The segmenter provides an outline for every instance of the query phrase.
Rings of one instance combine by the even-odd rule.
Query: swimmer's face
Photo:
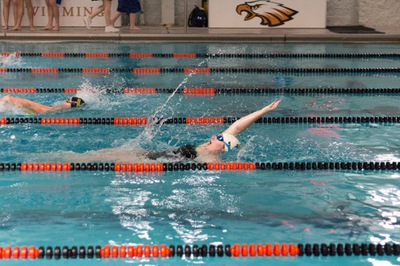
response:
[[[216,136],[212,136],[209,142],[203,144],[198,147],[200,147],[206,151],[212,153],[223,153],[225,148],[225,143],[224,145],[223,141],[218,140]]]
[[[68,99],[64,101],[63,100],[63,105],[65,105],[67,107],[71,108],[71,104],[72,98],[70,98]]]

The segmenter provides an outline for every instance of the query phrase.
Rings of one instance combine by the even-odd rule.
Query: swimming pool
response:
[[[74,88],[82,89],[76,93],[89,103],[83,108],[59,113],[31,116],[20,109],[0,106],[1,117],[6,118],[0,126],[0,162],[4,164],[0,175],[2,202],[0,212],[2,248],[29,246],[52,248],[68,246],[71,257],[72,247],[140,245],[173,245],[177,251],[182,244],[183,254],[189,249],[190,256],[168,258],[136,257],[132,258],[86,259],[84,264],[117,263],[155,264],[242,263],[257,265],[268,263],[280,265],[293,264],[303,265],[327,263],[348,265],[398,263],[398,256],[364,255],[338,256],[226,256],[226,246],[240,244],[240,253],[252,244],[279,243],[313,245],[348,244],[355,250],[354,244],[399,244],[399,174],[397,166],[399,161],[399,57],[394,44],[235,44],[73,43],[45,43],[38,45],[5,42],[0,44],[0,52],[18,52],[0,57],[2,94],[26,97],[48,105],[75,95]],[[234,120],[262,107],[275,99],[282,99],[281,105],[260,123],[256,123],[240,136],[242,144],[240,151],[224,155],[223,162],[257,162],[257,169],[239,170],[205,170],[204,165],[176,165],[164,160],[167,171],[114,171],[105,169],[119,163],[112,157],[101,165],[91,163],[87,170],[59,171],[18,171],[19,162],[55,162],[62,155],[106,148],[139,148],[164,150],[190,143],[197,144],[222,131]],[[223,246],[224,256],[196,256],[194,245]],[[114,124],[116,118],[157,118],[158,124]],[[185,123],[192,117],[224,118],[224,123]],[[154,71],[154,67],[164,69],[163,73],[133,73],[133,69]],[[72,260],[46,260],[46,264],[67,264]],[[66,118],[80,118],[79,124],[64,123]],[[194,73],[197,69],[212,69],[213,73]],[[82,167],[81,161],[67,161],[77,166]],[[12,264],[19,260],[8,259],[1,262]],[[213,88],[203,94],[199,88]],[[47,73],[49,67],[60,71]],[[43,73],[32,73],[32,69],[38,69]],[[62,123],[51,118],[64,118]],[[43,263],[40,259],[30,263]]]

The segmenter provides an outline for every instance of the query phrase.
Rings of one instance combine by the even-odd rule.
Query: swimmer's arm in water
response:
[[[69,109],[71,108],[71,104],[66,101],[65,101],[58,105],[52,107],[44,105],[41,104],[27,99],[10,96],[4,96],[4,97],[0,99],[0,103],[3,103],[16,105],[21,107],[25,109],[30,112],[32,112],[35,114],[39,114],[51,112],[56,112],[64,110]]]
[[[4,96],[4,97],[0,99],[1,104],[2,103],[16,105],[28,110],[36,114],[40,114],[48,111],[51,107],[40,104],[23,98],[21,98],[10,96]]]
[[[49,108],[46,112],[56,112],[64,110],[69,109],[71,108],[71,104],[64,101],[60,104]]]
[[[244,117],[243,117],[235,122],[226,130],[222,133],[228,133],[234,135],[232,136],[237,136],[245,130],[256,121],[264,115],[269,112],[275,109],[279,105],[280,101],[275,101],[261,109],[250,114]]]

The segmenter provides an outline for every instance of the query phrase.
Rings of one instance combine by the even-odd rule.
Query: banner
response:
[[[234,0],[209,0],[209,8],[208,12],[209,16],[209,27],[237,28],[326,28],[326,16],[327,4],[326,0],[262,0],[256,1]]]
[[[85,16],[89,16],[98,6],[102,5],[102,1],[80,0],[63,0],[61,4],[62,5],[58,5],[60,16],[60,27],[67,26],[75,26],[84,27],[83,18]],[[34,23],[35,27],[43,27],[47,25],[48,19],[47,7],[45,1],[46,0],[32,0],[33,7],[34,11]],[[98,26],[103,28],[105,25],[105,20],[103,14],[101,13],[92,20],[91,26],[94,27]],[[10,3],[9,22],[8,24],[10,29],[14,25],[14,21],[12,3]],[[26,8],[24,3],[24,14],[22,22],[22,26],[29,26],[29,22]],[[111,18],[117,10],[118,1],[112,1],[111,14]],[[121,17],[116,21],[115,26],[121,26]],[[2,17],[2,25],[4,25],[4,17]],[[1,1],[2,5],[2,11],[3,9],[4,1]]]

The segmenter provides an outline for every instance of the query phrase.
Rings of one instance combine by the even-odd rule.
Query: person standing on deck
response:
[[[131,31],[140,29],[136,25],[136,14],[140,12],[141,12],[141,6],[138,0],[118,0],[118,6],[117,11],[113,18],[111,20],[111,24],[114,25],[115,21],[124,13],[125,13],[129,14],[130,20],[130,29]]]
[[[89,31],[91,28],[92,19],[101,13],[104,12],[105,22],[105,32],[110,33],[120,32],[119,31],[119,29],[115,28],[111,22],[111,0],[103,0],[103,4],[94,10],[92,14],[88,16],[83,17],[83,20],[86,27]],[[96,0],[91,0],[94,1],[98,1]]]
[[[44,30],[55,31],[59,31],[60,23],[59,24],[60,19],[59,16],[59,12],[58,5],[60,5],[62,0],[46,0],[46,3],[48,11],[48,21],[47,25],[42,29]]]

